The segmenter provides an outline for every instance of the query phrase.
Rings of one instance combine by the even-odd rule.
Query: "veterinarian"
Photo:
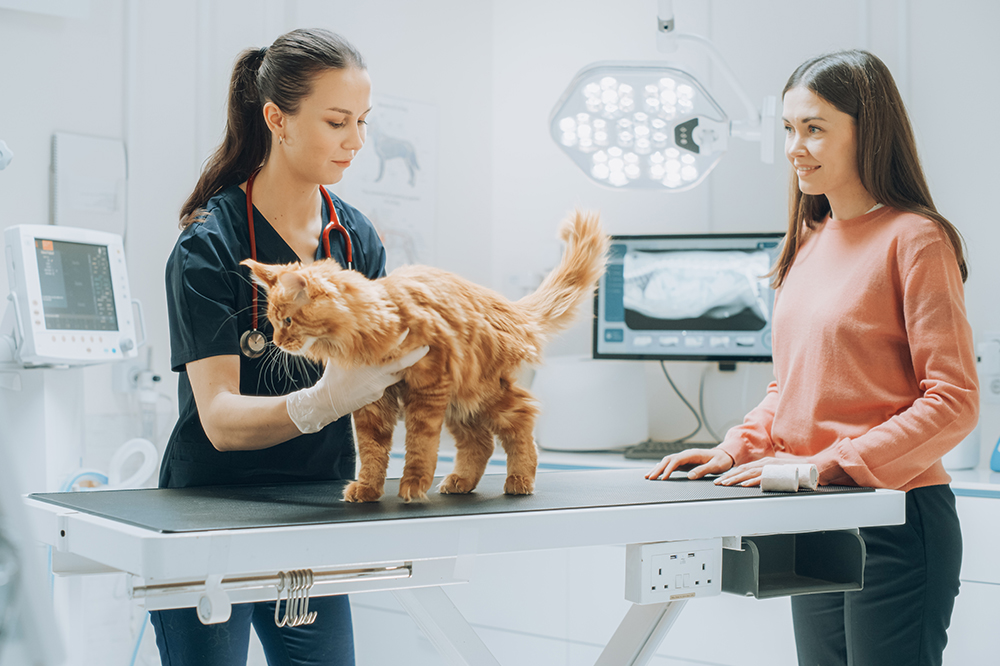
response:
[[[861,529],[867,552],[863,591],[793,596],[791,600],[799,664],[828,666],[860,664],[923,666],[940,665],[959,582],[962,542],[954,496],[940,458],[972,431],[978,419],[979,396],[972,336],[964,305],[963,283],[967,275],[961,235],[934,207],[917,155],[914,136],[900,95],[886,66],[866,51],[845,51],[814,58],[795,70],[782,93],[786,156],[794,168],[788,234],[772,275],[777,292],[773,318],[774,377],[763,402],[713,450],[688,450],[665,458],[646,476],[663,479],[677,468],[690,468],[689,479],[722,473],[715,483],[757,485],[765,464],[812,463],[818,467],[820,483],[895,489],[906,491],[906,524]]]
[[[266,294],[248,280],[249,270],[238,263],[252,256],[262,263],[307,263],[327,257],[322,234],[335,213],[347,235],[329,231],[329,256],[373,279],[385,275],[385,251],[369,219],[323,187],[339,181],[365,142],[371,83],[362,56],[342,38],[325,30],[295,30],[280,37],[269,47],[245,50],[237,59],[231,81],[224,141],[207,162],[194,190],[181,209],[181,234],[167,262],[166,281],[172,368],[178,373],[179,417],[164,454],[159,482],[162,488],[351,479],[355,472],[355,453],[349,414],[380,397],[400,372],[428,352],[424,346],[390,365],[346,370],[331,366],[325,369],[279,351],[269,342],[272,331],[266,317]],[[251,623],[263,645],[269,665],[318,664],[337,666],[355,664],[351,617],[347,595],[310,598],[310,610],[319,611],[315,624],[280,628],[275,623],[275,602],[234,605],[228,623],[202,625],[194,608],[150,612],[163,666],[226,666],[246,663]]]

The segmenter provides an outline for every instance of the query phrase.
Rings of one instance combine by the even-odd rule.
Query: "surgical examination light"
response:
[[[687,190],[701,183],[716,165],[728,147],[729,137],[761,142],[761,160],[766,163],[773,162],[775,97],[765,97],[761,112],[757,110],[711,43],[698,36],[674,32],[672,2],[660,0],[658,26],[660,31],[659,48],[664,51],[674,51],[678,40],[692,41],[704,48],[741,99],[747,118],[733,121],[691,72],[678,65],[656,62],[600,62],[587,66],[576,75],[557,103],[550,118],[550,134],[557,144],[592,180],[609,187],[623,189],[657,189],[676,192]]]

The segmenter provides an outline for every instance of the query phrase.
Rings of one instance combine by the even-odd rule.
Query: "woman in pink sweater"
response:
[[[784,152],[793,166],[789,227],[781,256],[771,273],[776,290],[773,327],[774,378],[762,403],[713,450],[690,450],[664,458],[646,477],[659,480],[682,468],[693,479],[717,473],[716,484],[758,485],[763,465],[813,463],[818,467],[820,483],[906,490],[906,524],[860,530],[868,549],[864,591],[800,596],[791,599],[799,664],[940,665],[959,581],[962,545],[955,501],[940,458],[972,431],[978,419],[979,397],[971,330],[965,313],[963,287],[967,272],[960,234],[935,208],[920,165],[909,120],[890,72],[876,56],[863,51],[845,51],[810,59],[793,72],[783,92]]]

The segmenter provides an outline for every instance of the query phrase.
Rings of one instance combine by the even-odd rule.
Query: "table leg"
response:
[[[452,602],[444,590],[439,587],[425,587],[393,590],[394,596],[435,646],[449,666],[500,666],[498,662]]]
[[[595,664],[595,666],[642,666],[647,664],[687,602],[685,599],[676,601],[645,605],[633,604]]]

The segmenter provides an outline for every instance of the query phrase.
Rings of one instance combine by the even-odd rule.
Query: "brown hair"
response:
[[[891,73],[877,56],[862,50],[848,50],[818,56],[803,63],[793,72],[783,90],[783,95],[793,88],[804,87],[854,119],[856,130],[858,172],[863,185],[876,201],[888,207],[917,214],[935,221],[945,233],[953,246],[963,281],[967,280],[968,272],[963,249],[964,242],[957,228],[936,210],[920,164],[912,128],[902,100]],[[791,266],[800,243],[803,223],[810,229],[815,229],[831,209],[827,196],[803,194],[799,188],[796,176],[792,171],[789,212],[788,231],[780,257],[769,273],[774,289],[781,285]]]
[[[180,210],[180,227],[184,228],[204,217],[203,207],[210,198],[228,186],[246,181],[252,172],[267,160],[272,139],[262,113],[263,105],[269,101],[277,105],[283,113],[294,115],[298,110],[302,99],[310,94],[314,76],[328,69],[366,68],[363,58],[355,48],[340,36],[324,29],[298,29],[278,37],[270,47],[244,50],[238,57],[234,67],[230,85],[225,136],[222,143],[207,161],[196,186]]]

